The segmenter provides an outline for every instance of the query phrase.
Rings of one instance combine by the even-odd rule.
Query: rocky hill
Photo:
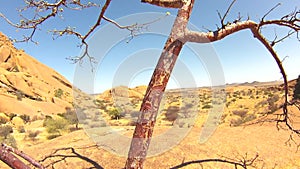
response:
[[[10,40],[5,35],[0,32],[0,103],[1,101],[0,112],[8,114],[9,113],[32,115],[37,113],[44,114],[54,114],[65,111],[65,107],[72,106],[72,85],[61,75],[54,70],[43,64],[27,54],[22,50],[16,49]]]

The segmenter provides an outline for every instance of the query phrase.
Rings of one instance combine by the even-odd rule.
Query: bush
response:
[[[6,118],[2,116],[0,116],[0,125],[3,124],[5,124],[9,121],[8,118]]]
[[[249,122],[250,121],[256,119],[256,116],[254,114],[251,114],[247,115],[247,116],[243,118],[243,123]]]
[[[55,90],[54,92],[54,96],[60,98],[61,98],[61,97],[63,94],[63,90],[59,88],[60,89]]]
[[[235,115],[242,117],[242,118],[246,116],[245,115],[247,114],[247,111],[245,110],[234,110],[232,113]]]
[[[240,118],[236,119],[232,119],[230,123],[230,125],[235,127],[240,126],[243,122],[244,121]]]
[[[165,115],[165,116],[167,120],[172,122],[172,124],[173,126],[174,122],[178,117],[178,113],[180,109],[178,108],[180,107],[175,106],[172,106],[168,107],[167,111]]]
[[[6,125],[2,126],[0,126],[0,136],[4,138],[5,140],[11,132],[12,133],[13,133],[13,129],[12,126]]]
[[[71,124],[75,124],[76,131],[78,129],[78,125],[79,121],[76,113],[75,110],[71,110],[71,108],[67,107],[65,108],[66,112],[62,114],[57,114],[66,120]],[[82,113],[82,116],[86,114]],[[87,117],[83,117],[81,118],[85,118]]]
[[[52,119],[45,119],[43,125],[45,126],[48,133],[59,133],[63,130],[65,130],[68,125],[68,123],[65,119],[61,118],[56,119],[50,118]]]
[[[267,99],[267,101],[270,105],[273,104],[279,100],[279,96],[277,95],[275,95]]]
[[[24,126],[18,126],[17,130],[18,130],[19,133],[25,133],[25,129]]]
[[[46,137],[49,141],[50,140],[56,138],[62,135],[58,133],[54,133],[49,135]]]
[[[115,109],[110,110],[109,109],[108,114],[111,118],[112,119],[117,120],[121,118],[122,116],[119,110],[115,108]]]
[[[15,148],[17,148],[17,144],[15,139],[12,135],[8,135],[6,138],[0,137],[0,142]]]
[[[30,122],[30,116],[28,115],[22,114],[24,115],[20,115],[20,118],[23,119],[24,122],[26,123]]]
[[[48,122],[49,121],[54,119],[50,116],[48,115],[46,115],[44,120],[43,123],[43,127],[46,127]]]
[[[201,108],[204,109],[208,109],[212,108],[212,105],[207,105],[209,104],[205,105]]]
[[[19,101],[22,101],[23,96],[24,97],[21,91],[16,91],[16,93],[15,93],[17,97],[18,102]]]
[[[41,131],[29,131],[27,136],[32,140],[35,140],[38,135],[40,132]]]
[[[236,119],[231,120],[231,125],[235,127],[238,126],[242,125],[242,124],[250,121],[256,119],[256,116],[253,114],[248,114],[243,117]]]

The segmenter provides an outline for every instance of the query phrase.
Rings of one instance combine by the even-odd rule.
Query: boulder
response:
[[[10,46],[4,45],[3,44],[0,48],[0,63],[5,62],[6,62],[11,55],[11,51],[9,47]]]
[[[23,125],[25,124],[23,119],[17,116],[15,117],[11,120],[11,123],[17,127],[21,126],[25,126]]]

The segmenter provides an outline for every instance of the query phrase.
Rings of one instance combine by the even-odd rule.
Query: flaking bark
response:
[[[186,28],[194,2],[194,0],[187,0],[183,6],[179,9],[177,17],[172,28],[170,36],[165,44],[164,48],[147,89],[143,102],[140,109],[141,113],[137,122],[127,159],[125,167],[127,169],[139,169],[143,168],[143,164],[145,160],[147,155],[147,151],[149,147],[154,128],[159,107],[162,97],[170,77],[170,76],[179,54],[185,42],[179,41],[180,37],[184,35],[184,31]]]

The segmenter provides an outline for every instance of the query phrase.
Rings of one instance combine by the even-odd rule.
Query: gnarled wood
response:
[[[168,82],[172,71],[179,54],[184,44],[183,42],[179,40],[187,26],[190,15],[194,2],[194,0],[188,0],[179,10],[170,35],[166,43],[165,44],[164,48],[147,89],[143,102],[140,109],[141,113],[137,122],[127,160],[125,168],[130,169],[139,169],[143,168],[143,163],[146,158],[148,147],[149,147],[159,107],[162,97]]]

